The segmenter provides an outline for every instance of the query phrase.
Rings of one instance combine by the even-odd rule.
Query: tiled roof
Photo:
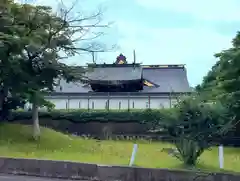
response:
[[[178,93],[191,92],[191,89],[188,82],[186,69],[183,67],[179,68],[173,67],[167,68],[163,67],[159,68],[160,67],[156,68],[142,68],[143,78],[159,86],[155,86],[151,87],[144,86],[144,89],[140,92],[147,93],[169,93],[173,92]],[[115,68],[110,70],[109,68],[108,73],[104,72],[99,76],[97,77],[96,75],[92,76],[92,79],[105,80],[111,79],[112,80],[120,80],[118,79],[124,80],[135,79],[139,78],[140,74],[139,72],[140,72],[138,68],[136,68],[136,72],[134,73],[125,69],[129,67],[125,67],[122,70],[120,66]],[[55,91],[57,92],[68,93],[86,93],[90,91],[92,91],[91,87],[79,82],[80,83],[67,83],[63,80],[60,81],[60,86],[56,87]],[[101,71],[100,68],[99,71]],[[60,88],[61,85],[61,90]]]
[[[90,86],[85,86],[83,83],[79,82],[72,82],[68,83],[64,80],[60,80],[60,85],[55,88],[55,92],[71,93],[86,93],[90,91],[91,91],[91,90]]]
[[[143,78],[149,80],[154,83],[160,86],[156,87],[144,87],[143,92],[192,92],[190,91],[189,82],[188,84],[186,69],[184,68],[144,68],[143,71]]]
[[[122,66],[118,66],[120,67],[99,67],[93,68],[93,70],[88,72],[86,75],[90,80],[97,81],[117,81],[124,80],[122,81],[133,80],[137,80],[141,79],[142,75],[142,68],[140,67],[133,67],[127,66],[129,67]]]

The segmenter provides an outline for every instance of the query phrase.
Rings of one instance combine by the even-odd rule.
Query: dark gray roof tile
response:
[[[140,67],[96,67],[98,68],[93,68],[93,71],[90,71],[86,73],[86,75],[90,80],[101,81],[117,81],[124,80],[122,81],[133,80],[137,80],[141,79],[142,73],[142,68]]]
[[[143,91],[144,92],[190,92],[190,89],[189,84],[187,78],[186,69],[184,68],[145,68],[147,69],[143,69],[143,78],[149,80],[154,83],[160,86],[158,87],[152,87],[154,88],[149,87],[145,87]]]
[[[68,83],[64,80],[60,80],[60,82],[59,87],[58,85],[55,89],[55,92],[73,93],[86,93],[92,90],[91,89],[89,86],[85,87],[83,83],[79,82],[72,82]]]
[[[154,87],[150,87],[144,86],[144,89],[140,92],[159,93],[174,92],[178,93],[191,92],[191,89],[188,82],[186,70],[185,68],[143,68],[143,78],[150,81],[160,86]],[[136,68],[136,72],[132,71],[133,67],[117,67],[115,68],[109,69],[106,71],[101,72],[103,69],[96,70],[100,72],[102,73],[98,74],[92,75],[92,79],[104,80],[130,80],[129,75],[131,78],[131,80],[139,78],[140,74],[139,67]],[[67,83],[63,80],[60,81],[60,86],[56,87],[55,92],[74,93],[86,93],[92,90],[90,86],[87,86],[80,82],[71,83]],[[59,89],[61,85],[62,89]],[[130,70],[127,69],[130,68]]]

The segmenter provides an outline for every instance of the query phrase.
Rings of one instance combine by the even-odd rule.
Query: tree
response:
[[[221,137],[229,131],[231,127],[231,121],[228,117],[228,113],[224,107],[219,103],[210,104],[201,102],[201,98],[195,95],[193,96],[188,96],[181,99],[179,101],[175,108],[171,111],[170,111],[168,116],[167,121],[161,121],[158,126],[158,130],[165,132],[167,132],[170,138],[173,142],[177,149],[178,153],[174,154],[177,158],[184,162],[185,165],[190,166],[194,166],[201,155],[204,151],[214,145],[214,139],[216,142],[216,139],[221,140]]]
[[[13,15],[19,7],[19,5],[10,0],[4,0],[0,2],[0,19],[1,23],[0,28],[0,43],[1,41],[0,49],[0,53],[1,57],[0,62],[0,118],[4,120],[7,116],[8,110],[10,107],[12,108],[17,107],[17,105],[13,106],[9,105],[12,99],[19,100],[19,105],[22,102],[21,97],[15,95],[14,90],[21,85],[21,80],[20,82],[21,75],[20,77],[21,72],[20,65],[18,60],[21,53],[22,52],[21,43],[22,40],[16,35],[19,30],[15,23],[16,23],[16,19]],[[8,100],[11,95],[11,100]],[[17,103],[15,100],[14,104]]]
[[[196,86],[196,91],[201,93],[202,98],[206,100],[207,101],[213,101],[218,99],[218,96],[223,94],[223,90],[219,87],[218,76],[220,73],[221,72],[220,67],[220,63],[221,62],[217,61],[210,71],[207,74],[203,79],[203,82],[199,85]]]
[[[76,77],[71,72],[70,67],[59,61],[64,58],[73,56],[80,51],[88,51],[88,49],[78,47],[77,42],[81,41],[89,30],[91,28],[107,27],[107,25],[100,25],[98,19],[102,12],[99,11],[89,16],[85,16],[81,15],[73,18],[69,16],[69,14],[73,7],[66,9],[61,8],[60,12],[57,14],[53,12],[51,7],[41,6],[36,6],[28,4],[20,4],[10,2],[11,8],[16,7],[14,11],[10,11],[6,16],[7,17],[11,16],[15,20],[13,26],[17,28],[13,31],[14,35],[5,32],[5,36],[15,37],[19,40],[18,44],[20,51],[16,53],[15,60],[17,60],[18,65],[19,77],[21,85],[13,87],[14,92],[20,93],[25,98],[32,103],[33,127],[33,135],[35,139],[39,139],[40,133],[38,114],[38,107],[48,104],[45,100],[43,96],[53,90],[54,85],[56,85],[56,79],[64,78],[68,81],[72,80]],[[8,60],[15,56],[10,56],[7,60]],[[89,22],[94,24],[88,24]]]
[[[232,41],[232,47],[228,49],[214,55],[219,59],[205,78],[201,86],[202,88],[201,92],[205,92],[213,97],[215,96],[215,99],[221,100],[221,101],[229,110],[236,118],[235,122],[237,123],[240,118],[240,83],[240,78],[239,80],[240,72],[240,32],[238,32],[236,36]],[[235,132],[239,135],[240,128]]]
[[[220,72],[218,76],[218,84],[220,88],[224,91],[224,93],[221,97],[227,104],[234,115],[236,115],[237,120],[240,120],[240,112],[239,114],[240,106],[240,77],[239,79],[240,73],[240,32],[238,32],[236,37],[233,39],[232,43],[233,47],[221,52],[215,55],[218,59],[219,57],[219,66],[221,71]]]

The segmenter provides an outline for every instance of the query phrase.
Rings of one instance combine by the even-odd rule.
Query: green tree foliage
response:
[[[238,123],[240,119],[240,77],[239,79],[240,73],[240,32],[238,32],[236,36],[232,41],[232,47],[219,53],[215,55],[218,60],[211,70],[204,79],[202,84],[198,88],[200,87],[200,92],[205,93],[206,97],[211,100],[216,99],[220,100],[229,110],[235,117],[235,123]],[[240,128],[239,123],[235,132],[236,136],[240,136]]]
[[[201,93],[202,98],[209,101],[213,101],[218,99],[218,96],[222,94],[223,92],[223,91],[218,85],[218,76],[220,73],[220,71],[219,62],[217,62],[203,79],[203,83],[200,85],[196,86],[196,91]]]
[[[221,52],[215,55],[219,58],[219,66],[220,72],[217,78],[218,82],[218,86],[224,91],[223,95],[220,97],[225,101],[227,105],[239,121],[240,117],[240,67],[240,32],[238,32],[237,36],[233,39],[232,43],[233,47]]]
[[[19,31],[18,27],[15,25],[16,21],[13,14],[15,13],[19,6],[12,1],[8,0],[4,0],[0,2],[0,23],[1,21],[0,28],[0,53],[1,57],[0,62],[0,111],[4,111],[1,109],[5,109],[3,106],[8,102],[7,97],[8,97],[10,92],[14,95],[16,88],[20,87],[21,83],[20,81],[21,75],[21,71],[19,61],[19,55],[20,55],[22,51],[21,44],[22,40],[17,36],[17,32]]]
[[[2,96],[1,100],[4,100],[9,92],[14,96],[22,97],[32,103],[32,112],[34,129],[33,133],[35,138],[39,137],[40,133],[38,115],[38,107],[50,104],[44,100],[44,95],[45,95],[52,91],[57,79],[63,78],[68,81],[72,81],[76,79],[72,72],[70,67],[60,61],[64,58],[73,56],[80,51],[88,51],[88,49],[79,47],[77,46],[77,42],[82,40],[89,30],[91,28],[105,27],[103,25],[99,25],[98,19],[101,14],[97,12],[89,16],[78,15],[75,17],[69,16],[72,9],[61,8],[58,13],[54,13],[51,7],[43,6],[38,6],[27,4],[19,4],[9,0],[4,0],[0,5],[2,15],[3,25],[0,32],[0,37],[2,44],[0,51],[2,56],[0,77],[1,83]],[[90,37],[91,39],[95,37]]]
[[[240,89],[239,84],[240,66],[240,48],[239,50],[240,42],[240,32],[238,32],[236,36],[232,41],[232,47],[228,49],[216,54],[215,57],[219,59],[216,63],[204,78],[202,84],[198,86],[197,87],[199,92],[206,92],[216,98],[222,98],[224,97],[229,100],[230,100],[234,101],[231,103],[234,108],[238,107],[238,92]]]
[[[214,144],[214,140],[219,139],[230,130],[231,126],[231,121],[228,117],[228,113],[224,107],[220,103],[216,103],[212,104],[202,102],[200,97],[196,96],[188,96],[181,99],[173,110],[173,111],[169,113],[168,121],[161,122],[156,129],[161,131],[167,132],[172,140],[176,147],[178,152],[179,153],[174,155],[186,164],[184,165],[195,165],[199,157],[205,150],[209,148]]]

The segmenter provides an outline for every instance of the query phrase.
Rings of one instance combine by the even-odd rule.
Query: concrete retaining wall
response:
[[[195,178],[195,181],[240,181],[240,175],[216,173],[212,174],[197,172],[174,170],[161,169],[139,168],[131,167],[109,166],[90,164],[62,161],[40,160],[30,159],[8,158],[0,157],[0,173],[9,174],[18,174],[35,176],[50,177],[58,178],[75,179],[81,179],[101,181],[193,181]]]

